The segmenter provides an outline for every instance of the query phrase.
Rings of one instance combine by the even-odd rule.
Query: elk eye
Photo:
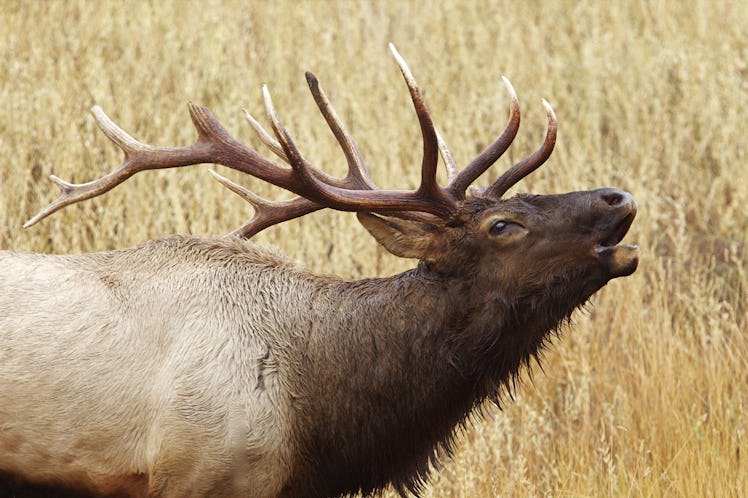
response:
[[[504,220],[495,220],[491,225],[489,229],[489,233],[494,236],[499,235],[504,232],[510,223]]]

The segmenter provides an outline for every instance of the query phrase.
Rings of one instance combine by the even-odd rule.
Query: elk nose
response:
[[[611,188],[607,188],[599,190],[599,198],[612,208],[618,208],[626,206],[634,210],[636,209],[636,204],[631,194],[627,192]]]

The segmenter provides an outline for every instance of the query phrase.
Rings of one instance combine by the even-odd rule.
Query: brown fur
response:
[[[636,266],[636,250],[626,246],[614,247],[632,222],[636,207],[628,194],[605,189],[548,196],[520,196],[505,200],[469,197],[451,220],[429,224],[360,214],[361,223],[391,252],[420,258],[416,268],[392,277],[348,282],[335,277],[315,275],[270,251],[235,239],[169,238],[124,251],[78,256],[49,256],[0,253],[0,455],[0,470],[31,482],[59,483],[105,494],[121,483],[118,492],[168,497],[185,496],[317,497],[375,493],[391,485],[402,494],[419,492],[440,452],[452,451],[455,432],[487,399],[499,403],[527,364],[574,311],[610,279],[632,273]],[[491,228],[497,219],[511,223],[498,235]]]

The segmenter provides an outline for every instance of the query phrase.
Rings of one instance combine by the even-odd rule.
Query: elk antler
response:
[[[502,75],[502,79],[510,95],[511,100],[509,120],[505,129],[499,137],[465,167],[463,171],[455,175],[450,181],[448,188],[454,195],[464,198],[465,192],[470,185],[483,173],[496,162],[497,159],[508,149],[515,137],[518,131],[520,123],[520,110],[518,98],[511,84],[507,78]]]
[[[544,142],[539,149],[529,156],[515,164],[498,178],[492,185],[485,189],[483,193],[486,197],[500,198],[514,185],[543,164],[550,156],[554,148],[557,134],[557,122],[554,110],[544,98],[542,102],[546,110],[548,121],[548,126]]]
[[[64,207],[105,193],[140,171],[187,166],[203,163],[219,164],[253,176],[297,194],[296,198],[279,202],[268,201],[212,171],[213,176],[222,184],[252,204],[255,210],[253,219],[232,234],[247,238],[270,226],[327,207],[343,211],[372,212],[413,219],[430,220],[436,218],[447,219],[455,213],[464,198],[467,187],[495,162],[510,145],[518,130],[520,117],[518,100],[509,80],[502,78],[511,96],[509,123],[502,134],[460,172],[444,142],[434,126],[421,93],[407,65],[394,46],[389,45],[409,89],[423,135],[423,155],[420,186],[412,191],[379,189],[369,175],[357,147],[332,107],[314,75],[307,71],[306,78],[316,103],[341,147],[348,163],[348,174],[342,178],[331,177],[305,160],[278,116],[267,88],[263,86],[264,103],[276,138],[272,137],[250,114],[244,111],[246,118],[262,142],[290,168],[278,164],[239,142],[226,131],[208,108],[189,103],[188,108],[198,136],[192,145],[180,147],[157,147],[139,142],[119,127],[97,106],[92,107],[92,114],[104,134],[124,152],[123,162],[112,172],[97,180],[81,184],[72,184],[53,176],[49,177],[62,189],[60,196],[23,225],[28,227]],[[544,100],[549,116],[549,128],[545,144],[540,150],[511,168],[483,193],[499,197],[513,184],[545,161],[552,150],[556,132],[555,117],[549,105]],[[439,152],[447,166],[449,183],[445,189],[436,182],[436,174]]]

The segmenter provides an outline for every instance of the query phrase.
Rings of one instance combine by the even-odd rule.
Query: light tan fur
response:
[[[172,238],[134,249],[73,257],[0,252],[0,333],[0,468],[30,479],[82,486],[103,494],[135,486],[139,495],[188,496],[276,496],[289,471],[290,443],[287,391],[281,364],[273,359],[289,348],[282,341],[294,336],[273,334],[274,328],[293,329],[295,319],[284,310],[310,307],[316,279],[270,251],[236,240],[208,240]],[[146,480],[121,481],[127,476],[146,475]],[[304,340],[302,330],[294,340]]]

